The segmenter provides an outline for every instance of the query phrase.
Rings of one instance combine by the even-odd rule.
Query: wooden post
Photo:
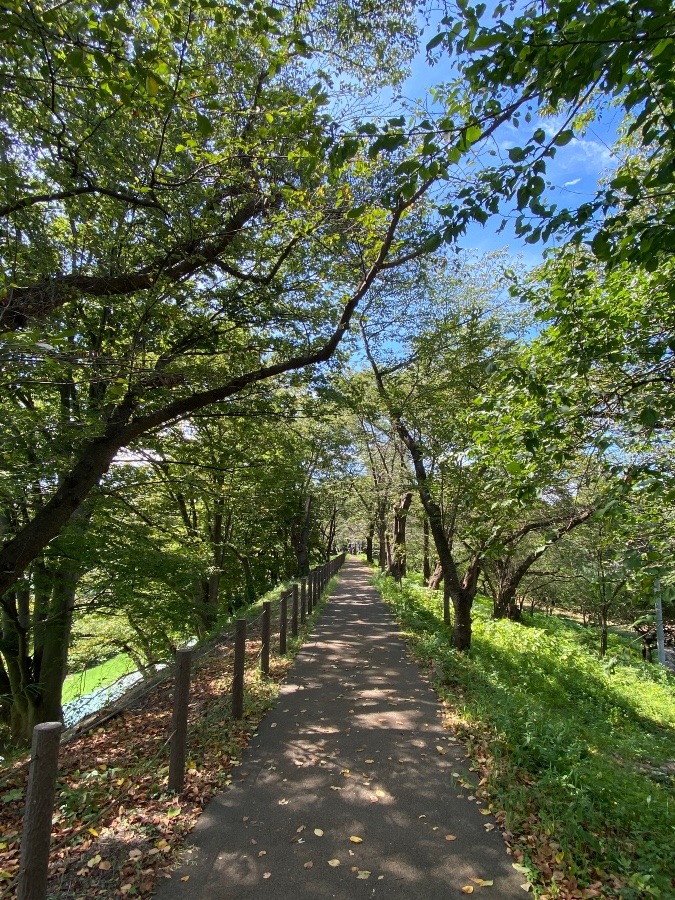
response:
[[[60,722],[48,722],[36,726],[33,731],[30,767],[21,842],[17,900],[44,900],[47,894],[50,841],[58,764],[59,745],[62,726]]]
[[[187,727],[192,651],[188,649],[178,649],[175,656],[175,681],[173,703],[172,730],[170,749],[170,756],[168,786],[169,790],[179,793],[183,790],[185,778],[186,746],[187,740]]]
[[[270,663],[271,622],[271,602],[266,600],[263,604],[262,622],[261,626],[262,642],[261,650],[260,667],[263,674],[269,675]]]
[[[247,623],[245,619],[237,619],[235,625],[235,640],[234,669],[232,687],[232,714],[234,719],[240,719],[243,717],[244,695],[244,678],[246,643],[246,633]]]
[[[279,654],[283,656],[286,652],[287,646],[287,605],[288,595],[285,591],[280,598],[280,614],[279,637]]]
[[[314,578],[314,572],[311,570],[307,578],[307,614],[311,615],[313,607]]]
[[[291,631],[293,637],[297,637],[298,633],[299,597],[299,590],[297,584],[293,584],[292,593],[292,608]]]
[[[307,602],[307,579],[303,578],[301,582],[300,599],[300,620],[301,624],[304,624],[306,620]]]

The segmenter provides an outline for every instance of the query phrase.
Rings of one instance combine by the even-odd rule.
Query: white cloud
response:
[[[564,182],[564,186],[567,187],[573,186],[577,184],[581,181],[581,178],[577,178],[570,181],[568,181]]]

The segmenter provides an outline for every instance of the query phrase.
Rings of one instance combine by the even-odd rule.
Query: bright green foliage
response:
[[[454,61],[470,99],[472,119],[483,129],[505,112],[522,133],[520,145],[510,150],[508,161],[487,168],[479,177],[480,186],[472,185],[461,194],[463,204],[452,208],[452,214],[484,221],[486,212],[498,213],[503,200],[518,209],[517,230],[529,243],[544,239],[561,229],[570,229],[577,240],[593,237],[593,249],[599,260],[615,262],[630,260],[650,265],[655,255],[675,251],[675,235],[671,186],[675,159],[673,63],[675,56],[675,29],[669,0],[591,0],[581,6],[573,0],[518,4],[506,2],[497,5],[491,22],[482,3],[475,6],[460,0],[456,12],[443,19],[443,29],[427,47],[438,62]],[[624,113],[624,128],[633,146],[644,148],[639,162],[626,162],[592,199],[575,209],[558,209],[544,199],[547,163],[590,117],[618,108]],[[538,117],[554,112],[548,123]]]
[[[401,590],[388,578],[377,582],[399,617],[417,655],[425,661],[434,660],[442,675],[439,689],[456,712],[460,727],[476,751],[486,745],[490,757],[488,790],[495,804],[506,811],[508,828],[516,837],[535,834],[534,844],[523,843],[527,862],[534,863],[543,845],[555,840],[564,854],[562,868],[584,885],[600,880],[607,896],[636,898],[670,896],[675,815],[672,802],[673,777],[672,762],[675,755],[675,677],[662,669],[636,660],[622,641],[610,636],[611,663],[603,665],[591,648],[595,638],[587,629],[551,616],[535,615],[528,628],[506,621],[491,621],[487,607],[479,606],[471,653],[461,654],[452,651],[437,595],[408,581]]]

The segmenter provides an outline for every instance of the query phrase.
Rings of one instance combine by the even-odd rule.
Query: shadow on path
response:
[[[521,877],[513,870],[498,829],[486,831],[493,818],[482,814],[458,781],[468,777],[461,748],[441,726],[439,701],[408,656],[394,620],[370,583],[368,568],[352,560],[342,570],[340,581],[313,634],[297,658],[276,708],[265,718],[233,777],[232,787],[209,803],[193,834],[194,845],[183,868],[158,885],[156,900],[250,898],[425,898],[463,897],[462,886],[471,885],[488,900],[522,897]],[[474,877],[495,881],[493,886],[482,887],[469,880]]]

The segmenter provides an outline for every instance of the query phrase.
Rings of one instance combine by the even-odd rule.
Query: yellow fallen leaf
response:
[[[447,754],[448,750],[444,747],[437,744],[436,749],[439,754],[443,755]]]
[[[324,833],[322,829],[318,828],[315,828],[314,830],[314,834],[319,837],[322,837]]]
[[[461,888],[462,892],[466,894],[470,894],[474,892],[474,887],[471,885],[466,885]]]
[[[89,860],[86,864],[89,868],[92,868],[98,865],[101,861],[101,856],[97,854],[96,856]]]
[[[491,811],[490,809],[482,808],[481,807],[480,812],[483,815],[490,815]]]
[[[372,764],[375,762],[374,759],[366,759],[363,761],[367,764]]]
[[[561,850],[555,854],[555,860],[558,864],[562,862],[564,858],[564,851]]]
[[[450,834],[446,834],[445,836],[445,840],[448,841],[453,841],[457,839],[456,835]]]
[[[494,882],[493,880],[486,880],[479,877],[472,877],[471,880],[476,884],[482,887],[493,886]]]
[[[349,840],[353,843],[354,843],[358,844],[363,842],[363,838],[356,836],[352,836],[351,835]]]
[[[92,827],[88,828],[88,831],[92,836],[97,837],[99,836],[99,833],[95,828]]]
[[[187,882],[189,880],[190,876],[188,875],[181,877],[181,881],[183,882]]]
[[[490,823],[484,823],[484,826],[483,826],[486,831],[491,831],[495,829],[495,828],[494,824]]]
[[[371,873],[370,871],[364,870],[358,870],[357,873],[357,879],[367,879],[370,877]]]
[[[336,867],[340,865],[340,860],[336,858],[328,860],[328,865],[332,867]]]
[[[161,840],[157,841],[155,845],[157,849],[163,849],[169,846],[168,843],[165,839],[159,839]]]

